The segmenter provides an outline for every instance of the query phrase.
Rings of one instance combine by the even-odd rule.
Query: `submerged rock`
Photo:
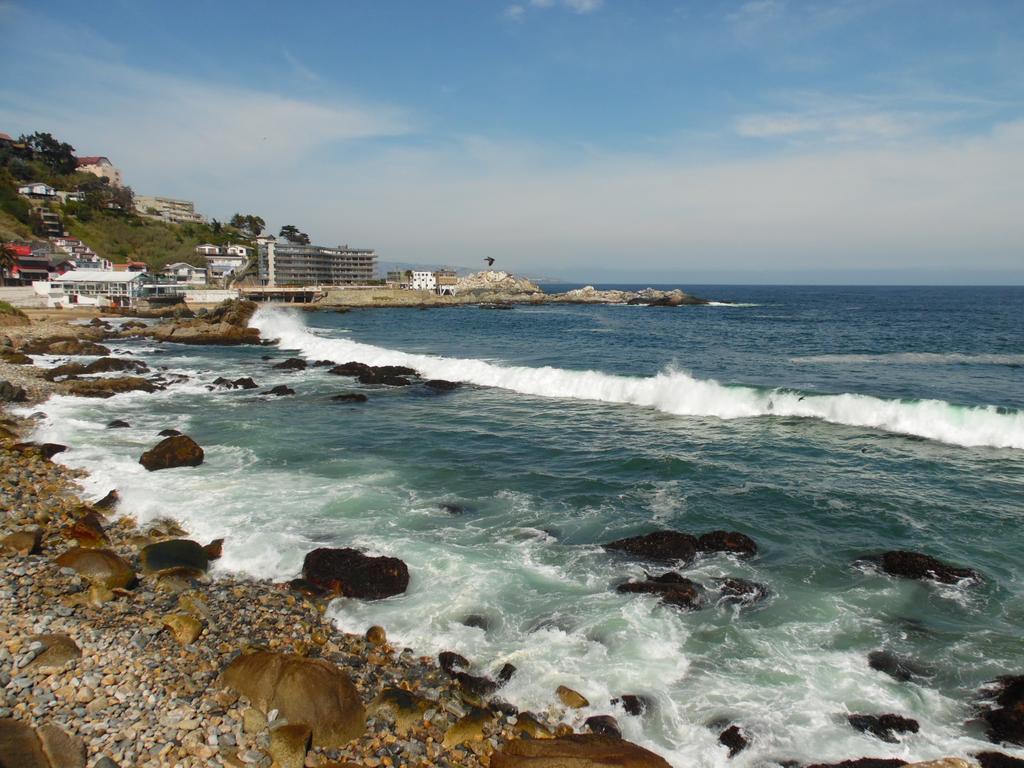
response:
[[[364,394],[360,393],[342,393],[331,397],[331,400],[335,402],[345,402],[364,403],[368,401],[368,397]]]
[[[553,739],[520,739],[507,743],[491,756],[490,768],[558,768],[562,766],[577,768],[672,768],[663,758],[635,744],[618,738],[594,734],[572,734]]]
[[[163,437],[172,437],[181,435],[182,433],[176,429],[168,428],[169,429],[164,429],[158,432],[158,436]]]
[[[876,562],[882,571],[890,575],[917,580],[931,580],[947,584],[955,584],[967,579],[981,580],[980,574],[972,569],[950,565],[928,555],[907,551],[889,551],[876,558],[866,558]]]
[[[771,593],[770,589],[765,585],[760,583],[738,578],[728,577],[719,579],[713,579],[709,581],[707,587],[712,590],[717,591],[719,595],[718,604],[749,606],[756,604],[768,598]]]
[[[610,703],[614,706],[620,704],[628,715],[635,716],[642,716],[650,707],[650,700],[643,696],[630,694],[626,694],[612,699]]]
[[[132,426],[127,421],[119,420],[115,420],[108,423],[105,428],[110,429],[129,428]]]
[[[731,758],[735,756],[745,749],[749,744],[741,729],[735,725],[731,725],[719,734],[718,741],[729,749],[729,757]]]
[[[912,660],[901,657],[891,651],[883,650],[879,650],[868,653],[868,663],[871,669],[885,673],[897,681],[908,682],[916,676],[922,676],[927,674],[927,670],[916,663]]]
[[[872,715],[862,714],[850,714],[847,719],[851,726],[858,731],[871,734],[884,741],[892,743],[899,742],[895,734],[910,733],[917,733],[919,729],[918,721],[895,714]]]
[[[1024,746],[1024,675],[1000,677],[993,685],[994,699],[992,705],[980,714],[987,726],[987,735],[992,742],[1005,742]]]
[[[312,729],[312,741],[315,746],[329,748],[342,746],[365,731],[365,711],[358,692],[346,672],[326,660],[272,652],[261,651],[252,654],[239,656],[225,670],[222,677],[224,684],[247,696],[256,708],[265,713],[277,709],[278,716],[292,723],[304,723]]]
[[[606,550],[619,551],[651,560],[662,561],[681,561],[688,564],[697,554],[698,539],[690,534],[668,530],[617,540],[603,545]]]
[[[278,385],[263,393],[262,394],[276,396],[278,397],[283,396],[294,395],[296,391],[285,385]]]
[[[288,370],[293,370],[297,371],[306,369],[308,364],[303,358],[289,358],[284,361],[271,366],[275,369]]]
[[[331,592],[349,597],[368,599],[381,599],[405,592],[408,586],[409,578],[408,568],[402,560],[392,557],[372,557],[350,548],[319,548],[306,555],[303,564],[303,577],[310,582]]]
[[[697,542],[697,548],[703,553],[720,552],[734,554],[744,558],[756,555],[758,551],[757,546],[753,539],[742,533],[735,531],[716,530],[701,535]]]
[[[430,389],[440,392],[445,392],[454,390],[460,387],[460,383],[445,380],[433,379],[424,382],[424,386]]]
[[[697,610],[705,605],[704,590],[699,584],[674,572],[668,572],[660,576],[649,578],[645,581],[639,582],[629,582],[617,585],[616,591],[620,593],[647,594],[658,596],[663,603],[687,610]]]
[[[138,462],[150,471],[187,466],[194,467],[204,463],[204,451],[196,442],[186,435],[176,435],[164,439],[153,448],[143,453]]]

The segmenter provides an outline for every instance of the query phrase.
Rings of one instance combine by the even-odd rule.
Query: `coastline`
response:
[[[74,484],[75,472],[28,452],[13,450],[14,437],[3,446],[4,477],[13,476],[52,512],[50,519],[30,521],[48,527],[42,555],[25,558],[5,555],[5,565],[16,578],[5,616],[3,668],[10,664],[11,680],[6,682],[9,703],[15,678],[15,703],[3,715],[38,726],[54,722],[83,737],[91,759],[106,753],[119,765],[130,764],[269,764],[272,730],[254,714],[245,715],[251,707],[222,695],[215,682],[229,660],[244,650],[261,647],[323,658],[345,670],[355,682],[365,705],[370,705],[385,688],[411,690],[434,703],[411,713],[417,723],[409,732],[386,716],[372,721],[366,735],[345,752],[313,751],[308,764],[344,759],[363,765],[489,765],[492,752],[515,740],[521,719],[504,708],[473,710],[481,701],[447,676],[434,660],[375,645],[360,635],[345,635],[322,620],[325,601],[288,591],[281,586],[222,573],[179,592],[161,589],[160,578],[145,577],[139,587],[92,604],[93,592],[84,579],[58,570],[50,558],[73,543],[64,532],[86,515]],[[100,520],[109,545],[139,573],[140,533],[151,541],[186,535],[167,520],[141,533],[126,509]],[[81,660],[69,662],[57,673],[14,674],[38,650],[29,639],[42,634],[67,634],[83,652]],[[95,325],[68,326],[63,317],[3,330],[21,342],[36,338],[77,338],[94,342],[106,334]],[[35,403],[64,388],[41,377],[38,367],[1,362],[0,380],[14,370]],[[181,647],[161,623],[166,616],[185,612],[204,624],[198,640]],[[134,758],[118,744],[108,723],[128,720],[111,712],[140,712],[128,725],[136,732]],[[459,747],[446,734],[461,723],[466,732],[482,735]],[[542,716],[544,728],[555,731],[563,709],[555,707]],[[3,533],[30,523],[27,518],[7,518]],[[32,421],[11,424],[19,440]],[[424,725],[421,716],[433,712]]]

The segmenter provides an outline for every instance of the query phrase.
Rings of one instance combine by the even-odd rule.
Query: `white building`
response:
[[[61,288],[69,298],[71,303],[123,306],[128,306],[134,303],[142,293],[143,286],[147,278],[143,272],[84,270],[76,269],[51,279],[52,284]]]
[[[32,197],[51,198],[55,198],[57,194],[56,190],[52,187],[44,183],[36,182],[21,186],[17,189],[19,194]]]
[[[210,280],[217,280],[239,272],[248,264],[253,248],[238,244],[230,244],[223,246],[208,244],[202,244],[195,248],[196,253],[206,258],[208,275]]]
[[[435,291],[437,286],[437,281],[434,273],[429,271],[412,271],[411,276],[411,281],[410,285],[412,290],[422,290]]]
[[[138,213],[154,218],[175,223],[184,222],[196,222],[201,223],[206,221],[205,217],[196,212],[192,201],[159,196],[136,195],[134,199],[135,208]]]
[[[77,171],[89,173],[101,178],[107,178],[112,186],[123,187],[123,182],[122,175],[119,169],[112,165],[111,161],[107,158],[103,156],[89,156],[76,158]]]
[[[169,264],[163,268],[162,274],[171,278],[178,284],[191,285],[205,285],[207,281],[207,273],[206,269],[182,262]]]

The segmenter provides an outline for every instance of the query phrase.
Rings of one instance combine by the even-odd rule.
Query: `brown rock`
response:
[[[285,725],[272,730],[269,751],[276,768],[304,768],[306,756],[311,744],[312,730],[308,725],[303,723]]]
[[[51,768],[49,761],[43,752],[42,745],[33,728],[25,723],[12,719],[0,719],[0,768]]]
[[[589,706],[589,701],[581,694],[574,690],[563,685],[556,688],[556,694],[560,701],[567,707],[574,709],[580,709]]]
[[[630,582],[618,585],[616,591],[622,593],[628,593],[649,594],[658,596],[663,603],[687,610],[693,610],[698,609],[704,605],[704,591],[701,586],[675,572],[670,572],[651,578],[641,582]]]
[[[158,387],[146,379],[138,377],[123,377],[117,378],[77,379],[66,382],[63,386],[68,394],[83,397],[108,398],[121,393],[139,391],[150,393],[157,391]]]
[[[103,528],[102,522],[98,514],[84,506],[84,513],[71,525],[65,528],[62,532],[65,538],[76,540],[80,547],[95,548],[110,542]]]
[[[185,576],[189,573],[204,574],[209,568],[209,557],[206,549],[194,541],[186,539],[173,539],[149,544],[140,551],[140,560],[144,574],[148,575],[175,572]]]
[[[699,536],[697,547],[702,552],[722,552],[734,554],[743,557],[749,557],[757,554],[757,546],[753,539],[742,533],[734,531],[716,530]]]
[[[387,687],[371,702],[367,709],[368,714],[375,718],[380,719],[382,715],[387,716],[394,721],[396,734],[403,736],[420,723],[424,714],[430,707],[436,705],[433,701],[401,688]]]
[[[39,528],[31,528],[12,533],[0,539],[0,549],[6,550],[24,556],[32,554],[38,554],[41,550],[41,544],[43,536],[43,531]]]
[[[203,624],[195,617],[187,613],[175,613],[164,617],[163,623],[173,634],[180,645],[188,645],[193,643],[203,631]]]
[[[151,471],[186,466],[194,467],[203,463],[204,457],[204,450],[191,438],[185,435],[178,435],[164,439],[153,448],[143,453],[139,461],[147,470]]]
[[[213,540],[203,547],[203,548],[207,555],[209,560],[215,560],[222,557],[224,538],[219,538]]]
[[[495,714],[485,709],[474,709],[451,726],[446,732],[443,739],[443,746],[449,748],[469,742],[483,740],[486,730],[495,720]]]
[[[905,578],[920,580],[932,580],[948,584],[954,584],[967,579],[980,580],[980,574],[974,570],[951,565],[924,554],[906,551],[893,551],[882,554],[877,560],[884,573]]]
[[[605,549],[622,552],[655,561],[681,561],[685,563],[690,561],[695,557],[698,547],[698,539],[690,534],[670,530],[654,532],[646,535],[617,540],[604,545]]]
[[[69,662],[76,661],[81,658],[82,654],[81,650],[69,636],[60,634],[34,636],[30,638],[30,642],[43,642],[44,650],[27,665],[26,671],[40,672],[48,674],[60,670]]]
[[[118,555],[107,549],[92,549],[74,548],[59,556],[56,561],[58,566],[72,568],[85,578],[109,589],[126,588],[135,582],[135,574],[131,567]]]
[[[552,732],[546,725],[542,723],[531,713],[526,712],[517,714],[517,723],[512,727],[514,735],[520,738],[524,736],[534,739],[543,738],[553,738]]]
[[[375,646],[384,646],[387,642],[387,637],[384,628],[377,625],[373,625],[365,632],[365,639],[371,644]]]
[[[307,554],[303,564],[303,577],[308,581],[331,592],[349,597],[369,599],[379,599],[402,593],[407,589],[409,578],[408,568],[401,559],[390,557],[372,557],[353,549],[319,548]]]
[[[611,737],[588,734],[584,735],[571,735],[549,740],[517,740],[508,743],[491,757],[490,768],[672,768],[663,758],[630,742]]]
[[[69,734],[56,725],[47,723],[37,729],[37,735],[41,743],[43,752],[46,756],[52,768],[86,768],[86,747],[84,742],[80,737]]]
[[[365,711],[355,687],[345,672],[323,659],[313,659],[287,654],[261,651],[236,658],[223,672],[223,683],[246,696],[264,713],[276,708],[280,715],[291,723],[306,723],[312,728],[314,745],[327,748],[341,746],[365,731]]]

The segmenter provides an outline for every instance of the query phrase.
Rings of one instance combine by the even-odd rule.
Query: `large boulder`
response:
[[[883,554],[877,558],[878,565],[885,573],[895,576],[918,580],[931,580],[947,584],[955,584],[965,580],[980,580],[980,574],[974,570],[948,564],[928,555],[907,551],[890,551]]]
[[[159,388],[145,378],[131,376],[115,378],[75,379],[65,382],[63,386],[67,394],[84,397],[108,398],[121,393],[140,391],[149,393],[156,392]]]
[[[176,435],[164,439],[153,448],[143,453],[139,461],[147,470],[152,471],[176,467],[189,466],[193,467],[202,464],[204,459],[204,451],[194,440],[186,435]]]
[[[148,372],[148,368],[145,363],[139,361],[105,356],[97,359],[85,366],[82,372],[86,374],[92,374],[121,371]]]
[[[380,599],[403,593],[408,588],[409,576],[407,565],[398,558],[369,556],[350,548],[319,548],[306,555],[303,564],[303,576],[305,580],[328,591],[348,597],[371,599]]]
[[[167,572],[189,572],[197,574],[205,573],[209,566],[209,554],[205,548],[194,541],[186,539],[172,539],[151,544],[143,548],[140,553],[140,561],[145,575],[154,575]]]
[[[48,723],[36,729],[26,723],[13,719],[5,718],[0,720],[0,768],[86,768],[86,745],[80,737],[71,735],[56,725]]]
[[[742,533],[734,531],[716,530],[704,534],[699,537],[697,545],[699,550],[704,553],[721,552],[745,557],[757,555],[757,546],[753,539]]]
[[[991,705],[980,716],[987,726],[987,734],[992,742],[1005,742],[1024,746],[1024,675],[1002,677],[994,683],[994,698]]]
[[[705,604],[704,589],[698,584],[674,572],[668,572],[660,576],[648,578],[644,581],[627,582],[616,587],[616,591],[622,593],[648,594],[658,596],[663,603],[687,610],[693,610],[701,608]]]
[[[669,562],[676,561],[689,562],[695,557],[698,550],[698,539],[692,535],[676,531],[666,530],[618,540],[603,545],[606,550],[618,551],[650,560]]]
[[[575,734],[553,739],[522,739],[509,742],[491,756],[491,768],[671,768],[669,763],[659,756],[630,742],[614,737],[595,734]]]
[[[850,725],[855,729],[861,732],[870,734],[886,742],[894,743],[898,742],[897,734],[908,733],[918,733],[920,724],[915,720],[895,714],[872,715],[866,714],[850,714],[847,719]]]
[[[291,724],[305,723],[312,729],[312,741],[315,746],[327,748],[339,747],[360,736],[365,730],[365,710],[356,688],[346,673],[326,660],[263,651],[237,657],[225,670],[222,679],[224,684],[249,698],[255,708],[265,713],[274,710]]]
[[[76,547],[60,555],[56,561],[58,566],[71,568],[84,578],[107,589],[126,588],[133,584],[136,577],[134,571],[128,563],[117,554],[107,549],[89,549]]]

